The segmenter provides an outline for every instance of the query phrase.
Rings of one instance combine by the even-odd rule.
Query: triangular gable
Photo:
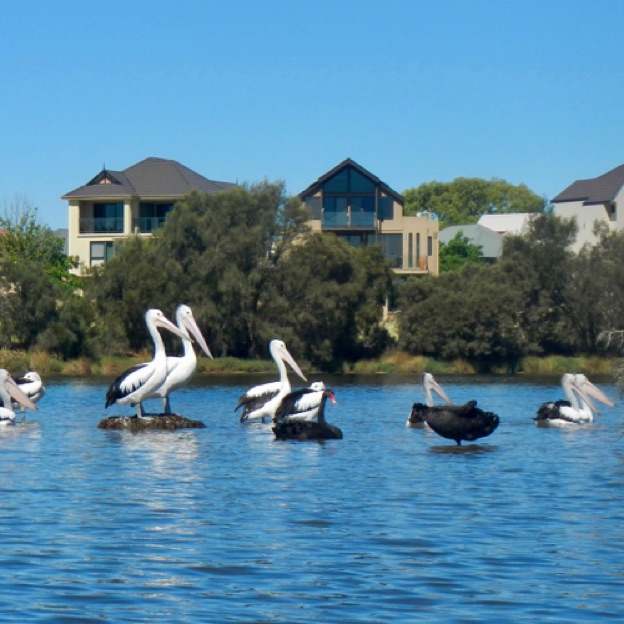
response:
[[[350,158],[348,158],[320,177],[311,185],[299,194],[300,198],[316,194],[327,184],[344,173],[350,168],[355,172],[355,177],[360,176],[370,181],[373,186],[378,187],[386,194],[390,196],[402,205],[404,204],[404,198],[373,174],[357,163]]]
[[[118,185],[123,184],[112,173],[104,168],[101,172],[96,175],[93,179],[88,182],[86,186],[103,185],[109,185],[114,184]]]

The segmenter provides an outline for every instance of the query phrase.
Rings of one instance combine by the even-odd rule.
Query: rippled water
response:
[[[562,395],[556,379],[439,378],[457,404],[476,397],[482,407],[498,413],[502,423],[492,436],[461,448],[433,433],[404,427],[412,402],[422,397],[415,378],[379,376],[331,379],[339,402],[327,410],[328,420],[343,429],[345,439],[323,443],[277,442],[266,424],[241,425],[232,410],[241,392],[259,381],[257,377],[209,378],[173,395],[174,410],[206,423],[207,429],[134,434],[97,430],[99,419],[111,414],[131,414],[128,408],[103,409],[106,380],[48,379],[48,393],[25,423],[0,433],[1,562],[0,622],[270,622],[560,622],[621,621],[624,611],[624,450],[622,408],[606,408],[593,425],[569,431],[536,428],[531,420],[539,403]],[[607,383],[600,386],[617,401],[616,389]]]

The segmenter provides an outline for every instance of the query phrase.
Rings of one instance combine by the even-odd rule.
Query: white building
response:
[[[624,164],[614,169],[596,178],[577,180],[552,199],[555,215],[565,218],[573,217],[576,221],[578,228],[577,240],[572,250],[577,251],[586,243],[593,245],[598,241],[594,233],[595,222],[603,223],[613,230],[624,230]]]

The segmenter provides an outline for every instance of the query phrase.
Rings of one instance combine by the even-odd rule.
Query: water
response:
[[[556,380],[439,377],[456,404],[477,397],[481,406],[499,414],[502,424],[491,436],[460,448],[433,433],[404,427],[412,402],[422,398],[415,376],[331,378],[339,403],[327,407],[328,420],[343,429],[345,439],[323,443],[276,442],[267,424],[241,425],[232,410],[241,392],[260,379],[244,376],[201,380],[171,397],[174,410],[207,423],[207,429],[133,434],[96,429],[97,422],[107,415],[132,413],[125,407],[103,409],[106,379],[48,379],[48,393],[26,423],[0,433],[1,622],[286,622],[290,623],[483,622],[621,622],[624,611],[623,541],[624,446],[621,408],[606,408],[593,425],[570,431],[536,428],[531,418],[540,402],[562,396]],[[599,384],[612,399],[620,400],[613,385]]]

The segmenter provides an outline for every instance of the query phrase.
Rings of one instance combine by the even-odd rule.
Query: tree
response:
[[[339,370],[342,363],[384,348],[388,341],[387,333],[379,326],[381,310],[391,284],[390,270],[379,247],[355,249],[335,236],[317,233],[293,248],[272,276],[260,308],[262,325],[258,328],[265,340],[280,335],[294,351],[302,354],[314,365],[324,370]]]
[[[497,265],[489,266],[469,265],[460,270],[444,274],[436,278],[429,277],[408,282],[401,295],[401,329],[399,346],[407,352],[449,359],[462,358],[473,362],[485,373],[495,366],[507,365],[512,368],[527,351],[527,338],[519,319],[523,301],[523,293],[501,278],[502,268]]]
[[[482,264],[482,246],[470,243],[470,239],[462,234],[462,232],[458,232],[453,239],[446,243],[441,243],[439,254],[440,273],[457,270],[469,264]]]
[[[205,327],[207,340],[215,354],[242,356],[264,354],[264,346],[259,346],[258,331],[259,305],[268,280],[287,254],[296,239],[307,232],[308,211],[300,199],[286,197],[283,183],[263,183],[239,187],[213,195],[192,192],[179,201],[163,226],[150,240],[132,239],[120,246],[114,258],[97,271],[91,288],[101,315],[113,324],[120,316],[131,347],[136,350],[148,342],[143,323],[143,313],[147,307],[159,307],[170,315],[180,302],[190,305],[201,326]]]
[[[17,198],[5,211],[5,217],[0,220],[2,231],[0,238],[0,344],[6,348],[29,349],[42,349],[65,358],[76,357],[92,353],[93,341],[92,312],[88,304],[76,291],[82,282],[69,272],[77,266],[77,261],[63,254],[63,242],[47,227],[37,222],[37,211],[25,199]]]
[[[440,229],[452,225],[462,225],[474,223],[484,214],[498,214],[516,212],[543,212],[546,203],[545,199],[535,194],[524,185],[513,185],[501,179],[486,180],[478,178],[465,178],[459,177],[448,183],[433,181],[404,191],[405,203],[405,214],[409,215],[421,212],[432,212],[438,216],[440,223]]]
[[[4,261],[25,262],[31,262],[40,267],[42,271],[72,291],[81,286],[81,281],[72,274],[71,270],[78,267],[78,258],[67,256],[64,252],[64,241],[60,238],[48,227],[38,222],[37,217],[37,209],[24,198],[16,197],[13,202],[5,206],[5,216],[0,219],[0,256]]]

